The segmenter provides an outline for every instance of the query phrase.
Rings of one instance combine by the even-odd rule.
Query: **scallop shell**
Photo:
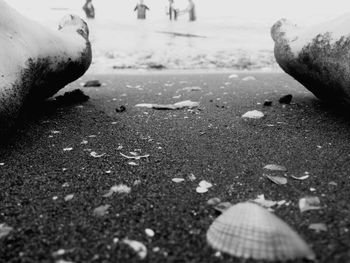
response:
[[[286,260],[300,258],[314,259],[315,255],[302,238],[284,222],[276,216],[258,205],[246,202],[234,205],[215,220],[210,227],[207,233],[207,240],[210,246],[217,250],[224,252],[236,257],[251,258],[258,260],[267,260],[271,261],[282,260]]]

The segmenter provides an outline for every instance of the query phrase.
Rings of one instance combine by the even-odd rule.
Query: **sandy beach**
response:
[[[339,110],[334,110],[325,105],[290,77],[280,73],[237,73],[229,79],[230,73],[136,73],[105,75],[87,75],[62,90],[59,94],[79,88],[91,98],[86,102],[64,106],[54,100],[45,101],[34,113],[29,113],[7,144],[0,148],[0,198],[1,202],[0,221],[13,228],[10,234],[0,240],[0,262],[139,262],[140,258],[131,248],[121,241],[126,238],[141,242],[148,248],[147,256],[142,262],[249,262],[218,253],[207,245],[205,236],[208,228],[219,213],[206,203],[211,198],[216,197],[234,204],[256,198],[263,193],[266,199],[287,202],[274,208],[274,213],[288,223],[303,237],[316,253],[318,262],[350,262],[350,214],[349,173],[349,118]],[[184,100],[198,101],[200,105],[198,109],[160,110],[135,107],[139,103],[173,103]],[[277,185],[263,176],[266,164],[278,164],[286,167],[287,185]],[[318,196],[321,202],[321,209],[300,213],[298,205],[299,199],[306,196]],[[252,109],[262,111],[266,116],[261,119],[246,119],[241,116]],[[130,193],[107,194],[112,186],[124,184],[130,188]],[[214,185],[205,193],[197,193],[196,188],[202,179]],[[95,78],[104,84],[100,87],[81,87],[81,83]],[[294,95],[291,105],[282,105],[277,101],[285,94]],[[327,231],[316,231],[308,228],[312,223],[325,223]],[[272,106],[262,106],[265,100],[272,100]],[[296,180],[291,177],[310,176],[305,180]],[[96,208],[107,205],[105,210],[96,213]],[[154,236],[145,234],[145,229],[153,230]],[[181,182],[173,182],[173,178],[183,178]],[[123,105],[126,110],[117,112]],[[142,158],[131,158],[134,156],[147,156]]]

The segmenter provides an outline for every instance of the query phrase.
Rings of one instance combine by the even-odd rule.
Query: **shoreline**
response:
[[[135,69],[107,69],[109,70],[103,69],[89,69],[83,76],[100,75],[145,75],[149,74],[154,75],[158,74],[163,75],[178,75],[185,74],[183,75],[192,74],[231,74],[229,73],[236,74],[265,74],[273,73],[271,74],[280,73],[285,73],[282,69],[278,67],[273,68],[267,68],[247,70],[227,69],[226,68],[222,69],[163,69],[159,70],[155,69],[141,69],[143,68]]]

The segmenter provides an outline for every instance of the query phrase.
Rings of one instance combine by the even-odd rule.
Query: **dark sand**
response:
[[[15,228],[10,234],[0,240],[0,262],[54,262],[60,259],[73,262],[140,262],[138,258],[130,248],[120,241],[125,238],[140,241],[148,247],[148,255],[144,262],[247,262],[225,255],[215,256],[215,252],[206,243],[206,231],[218,213],[206,203],[213,196],[234,203],[254,199],[262,193],[268,199],[277,201],[285,200],[291,203],[275,209],[276,214],[296,229],[313,248],[320,262],[350,262],[350,151],[350,120],[343,112],[330,109],[292,79],[283,74],[238,73],[239,79],[228,79],[229,74],[151,74],[87,76],[71,85],[62,92],[82,87],[78,83],[96,78],[107,85],[97,88],[82,88],[91,98],[88,102],[63,107],[51,100],[40,106],[36,114],[30,114],[7,145],[1,147],[0,154],[0,197],[1,202],[0,222]],[[289,179],[287,185],[276,185],[263,176],[265,164],[279,164],[288,167],[287,176],[301,176],[308,172],[310,176],[305,182]],[[200,110],[161,111],[134,107],[136,103],[171,103],[187,99],[200,102]],[[297,200],[308,195],[319,196],[323,209],[300,213]],[[108,198],[102,196],[113,186],[123,183],[131,187],[131,194],[116,194]],[[128,154],[134,150],[151,155],[146,159],[136,160],[137,166],[132,166],[120,153]],[[255,120],[242,119],[241,114],[254,109],[263,111],[266,115],[263,119]],[[195,191],[200,180],[206,180],[215,185],[206,193],[200,194]],[[93,210],[98,206],[107,204],[111,206],[104,217],[93,216]],[[307,227],[312,223],[325,223],[329,231],[317,233]],[[292,104],[284,107],[277,101],[285,94],[293,94]],[[183,87],[201,86],[202,91],[180,91]],[[152,239],[145,234],[146,227],[154,230],[155,235]],[[107,154],[100,158],[90,157],[90,151]],[[263,107],[264,100],[273,100],[272,107]],[[242,77],[254,75],[256,80],[242,81]],[[114,110],[124,104],[126,112],[118,113]],[[186,180],[181,183],[171,182],[176,176]],[[68,194],[75,194],[71,201],[63,200]],[[192,174],[196,176],[194,182],[187,178]],[[63,255],[54,254],[64,248]],[[72,151],[63,151],[68,147],[73,147]],[[178,94],[181,98],[173,99]],[[87,139],[87,144],[80,144]]]

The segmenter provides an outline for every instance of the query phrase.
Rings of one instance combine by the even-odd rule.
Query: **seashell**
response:
[[[209,199],[207,202],[208,205],[213,206],[217,205],[217,204],[221,203],[221,199],[217,197],[216,197]]]
[[[317,210],[321,209],[320,203],[320,199],[318,197],[314,196],[310,196],[306,197],[299,199],[299,208],[301,213],[302,213],[306,211],[313,210]]]
[[[152,229],[148,228],[144,230],[146,231],[145,232],[148,237],[154,237],[155,235],[155,233]]]
[[[92,151],[91,153],[90,151],[90,156],[91,156],[95,158],[100,158],[104,156],[105,154],[106,156],[106,153],[98,154],[96,152]]]
[[[127,245],[132,249],[134,250],[134,251],[141,260],[145,259],[147,256],[147,247],[142,243],[138,241],[134,240],[130,240],[126,238],[122,242]]]
[[[244,81],[249,81],[256,80],[256,78],[252,76],[249,76],[245,77],[241,80]]]
[[[180,183],[185,181],[185,179],[183,178],[172,178],[172,181],[176,183]]]
[[[222,213],[230,208],[233,205],[229,202],[220,202],[220,203],[214,206],[214,209],[219,212]]]
[[[314,94],[318,98],[332,104],[336,104],[350,105],[350,80],[349,76],[350,34],[349,28],[350,24],[350,19],[349,14],[345,14],[337,18],[318,25],[314,25],[306,27],[300,27],[285,19],[281,19],[274,24],[271,29],[271,35],[275,43],[274,52],[276,60],[282,69],[298,81]]]
[[[262,175],[264,176],[276,184],[280,185],[284,185],[287,184],[288,181],[287,178],[281,176],[277,176],[266,174]]]
[[[93,214],[94,216],[101,217],[107,214],[108,213],[108,209],[112,206],[110,205],[106,204],[108,205],[102,205],[94,209]]]
[[[258,119],[259,119],[265,116],[264,115],[262,112],[255,110],[251,111],[249,111],[242,115],[242,118]]]
[[[115,185],[111,187],[109,191],[105,194],[104,193],[103,197],[111,197],[114,193],[125,194],[129,194],[131,192],[131,188],[126,185],[122,184],[118,184],[120,185]]]
[[[13,229],[13,228],[9,226],[5,223],[1,223],[3,224],[0,224],[0,239],[8,235]]]
[[[263,168],[268,170],[275,171],[287,171],[287,168],[285,166],[273,164],[267,164],[269,165],[265,165]]]
[[[302,180],[300,181],[305,180],[309,178],[309,175],[305,175],[305,176],[298,177],[294,176],[290,176],[294,179],[297,180]]]
[[[261,260],[277,261],[278,260],[290,260],[300,258],[315,259],[315,255],[303,239],[283,221],[273,214],[256,204],[247,202],[236,204],[226,211],[213,222],[207,232],[207,240],[210,246],[217,250],[227,253],[233,256]]]
[[[270,208],[274,206],[279,203],[277,201],[267,200],[265,198],[264,194],[260,195],[258,195],[258,197],[256,199],[252,200],[251,201],[265,208]]]
[[[327,225],[323,223],[312,223],[314,224],[310,224],[308,228],[315,231],[317,233],[319,233],[323,231],[328,231]]]
[[[227,78],[232,79],[240,77],[236,74],[232,74]]]

